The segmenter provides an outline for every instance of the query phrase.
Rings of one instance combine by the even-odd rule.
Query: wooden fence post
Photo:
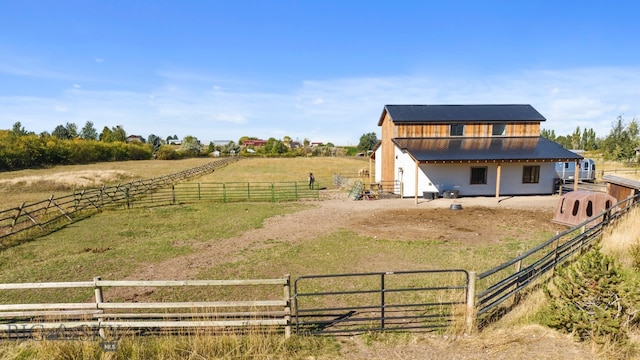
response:
[[[99,311],[100,305],[103,301],[103,297],[102,288],[98,286],[97,285],[97,281],[101,280],[101,276],[97,276],[93,278],[94,286],[94,293],[96,305],[96,309],[98,309]],[[105,336],[105,333],[103,328],[99,324],[99,334],[104,340]]]
[[[11,229],[12,231],[13,229],[13,228],[17,222],[17,221],[20,216],[24,206],[25,206],[25,202],[24,201],[18,209],[17,209],[18,211],[12,222]]]
[[[286,280],[284,287],[284,298],[286,302],[285,309],[284,307],[286,324],[285,327],[285,338],[287,339],[291,337],[291,304],[290,281],[290,274],[285,274],[284,276]]]
[[[475,271],[471,271],[467,274],[469,275],[467,290],[466,308],[465,319],[465,330],[467,334],[471,334],[474,332],[476,312],[475,309],[476,280],[477,276]]]

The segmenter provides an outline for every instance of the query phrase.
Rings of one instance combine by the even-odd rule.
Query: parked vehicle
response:
[[[587,158],[580,160],[580,167],[578,175],[578,181],[591,182],[595,182],[596,172],[596,167],[595,163],[592,159]],[[569,181],[573,183],[575,175],[575,170],[576,162],[557,162],[555,167],[558,178],[565,182]]]

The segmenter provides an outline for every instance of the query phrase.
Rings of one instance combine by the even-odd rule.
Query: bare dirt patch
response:
[[[558,230],[558,226],[549,222],[554,212],[546,209],[541,209],[537,211],[507,208],[491,208],[483,206],[465,208],[458,210],[438,208],[414,208],[390,210],[379,210],[366,217],[354,218],[352,224],[354,230],[361,235],[385,238],[393,240],[411,240],[430,239],[444,241],[454,241],[479,245],[499,242],[506,238],[517,240],[524,240],[533,232]]]
[[[426,239],[465,242],[480,245],[498,242],[506,238],[523,239],[530,235],[531,231],[560,230],[564,228],[550,222],[559,197],[551,196],[518,197],[510,198],[481,198],[439,199],[431,201],[410,199],[362,200],[355,201],[348,198],[346,194],[333,191],[324,192],[322,201],[309,201],[310,208],[294,213],[267,219],[262,227],[248,231],[236,237],[208,242],[191,243],[198,251],[193,254],[173,258],[160,264],[150,265],[136,272],[135,279],[190,279],[201,270],[218,264],[240,260],[247,249],[257,249],[271,246],[275,241],[295,244],[343,229],[352,230],[360,235],[397,240],[409,240]],[[461,210],[450,210],[451,203],[461,205]],[[388,264],[391,269],[393,264]]]

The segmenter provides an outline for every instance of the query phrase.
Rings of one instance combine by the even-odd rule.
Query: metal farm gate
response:
[[[405,271],[301,276],[296,279],[294,285],[295,328],[297,333],[312,334],[354,334],[372,331],[432,331],[443,330],[456,325],[456,321],[460,321],[459,326],[464,326],[465,312],[469,281],[469,274],[464,270],[424,270],[422,271]]]

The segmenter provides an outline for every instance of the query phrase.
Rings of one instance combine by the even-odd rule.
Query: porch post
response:
[[[419,163],[416,159],[415,164],[416,165],[415,168],[415,203],[417,206],[418,202],[418,175],[419,167]]]
[[[495,194],[496,199],[499,199],[500,193],[501,174],[501,163],[498,163],[497,165],[496,180],[496,191],[495,189],[496,196]]]
[[[578,190],[578,185],[580,169],[580,162],[578,159],[576,162],[574,177],[574,183],[573,190],[576,191]]]

